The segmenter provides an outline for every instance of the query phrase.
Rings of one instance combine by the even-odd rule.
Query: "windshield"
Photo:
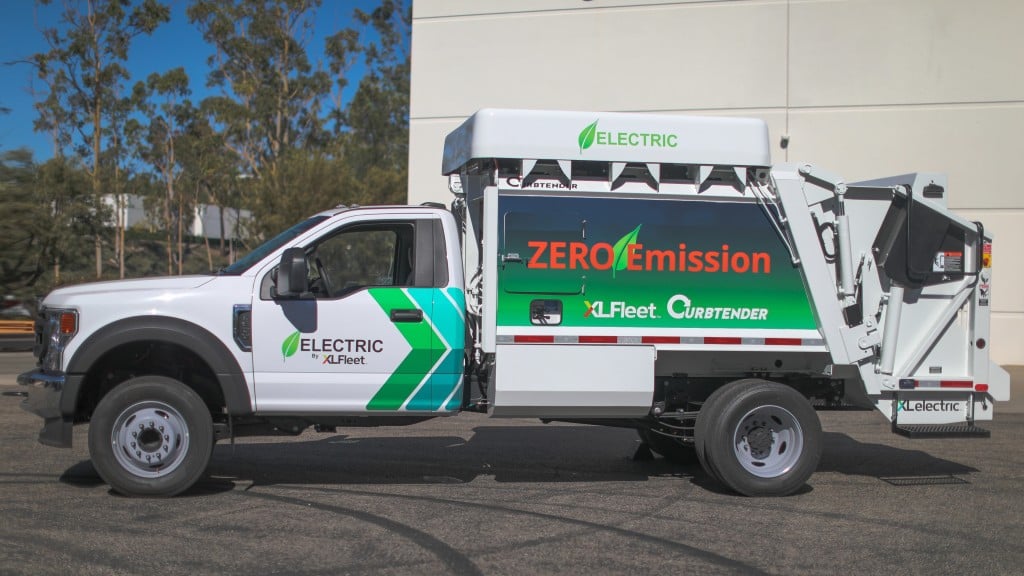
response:
[[[327,219],[327,216],[316,216],[294,225],[256,248],[244,257],[217,273],[221,275],[239,275],[294,238]]]

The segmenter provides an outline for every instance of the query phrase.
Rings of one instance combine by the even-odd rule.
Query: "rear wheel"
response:
[[[213,429],[209,410],[196,392],[177,380],[159,376],[143,376],[122,383],[105,395],[93,414],[89,431],[89,448],[93,463],[100,476],[116,491],[129,496],[173,496],[191,487],[204,473],[213,451]]]
[[[750,496],[781,496],[791,494],[801,488],[817,468],[821,452],[821,428],[817,415],[807,400],[792,388],[763,380],[741,380],[729,384],[717,390],[704,405],[698,417],[695,432],[698,454],[706,471],[734,491]]]

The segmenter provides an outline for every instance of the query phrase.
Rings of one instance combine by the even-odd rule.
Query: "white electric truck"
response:
[[[785,495],[802,488],[817,466],[823,445],[815,406],[845,404],[876,408],[899,433],[911,436],[988,436],[976,423],[992,419],[994,402],[1009,399],[1009,375],[989,360],[992,241],[980,223],[965,221],[946,208],[947,186],[943,176],[919,173],[854,184],[808,164],[770,166],[767,126],[760,120],[581,112],[481,110],[446,138],[442,168],[456,197],[451,205],[337,207],[300,222],[218,274],[89,284],[55,290],[44,300],[36,326],[38,367],[18,379],[29,390],[24,406],[44,418],[41,443],[70,447],[72,425],[89,422],[89,448],[96,470],[116,491],[131,495],[173,496],[201,478],[216,440],[250,434],[299,433],[307,427],[403,425],[471,409],[500,417],[528,417],[636,428],[650,449],[672,459],[696,458],[710,475],[742,495]]]

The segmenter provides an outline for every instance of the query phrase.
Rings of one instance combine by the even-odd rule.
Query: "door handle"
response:
[[[419,322],[423,320],[423,311],[419,309],[392,309],[390,312],[390,320],[395,323],[400,322]]]

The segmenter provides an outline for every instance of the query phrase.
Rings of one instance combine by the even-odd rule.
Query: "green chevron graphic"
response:
[[[399,322],[394,324],[411,347],[410,352],[367,405],[367,410],[399,410],[422,383],[428,379],[437,363],[449,349],[442,341],[430,320],[426,313],[422,322]],[[422,291],[427,294],[415,294],[416,298],[412,298],[403,290],[391,288],[369,289],[370,294],[388,317],[393,309],[423,309],[415,300],[430,301],[432,289],[408,289],[409,294],[415,291]],[[414,409],[429,409],[429,406],[421,407],[417,405]]]

